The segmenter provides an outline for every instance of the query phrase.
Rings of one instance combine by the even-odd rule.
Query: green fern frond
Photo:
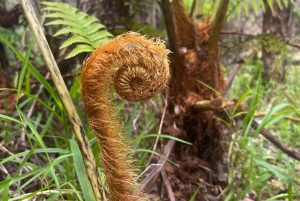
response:
[[[253,10],[254,10],[255,14],[258,14],[259,12],[259,8],[261,8],[264,13],[266,9],[265,6],[266,6],[264,1],[262,0],[251,0],[247,1],[243,0],[231,0],[228,5],[227,18],[231,16],[231,14],[235,12],[238,18],[240,18],[243,11],[245,12],[246,16],[249,16],[250,13],[249,8],[250,10],[250,5]],[[294,4],[294,0],[275,0],[276,3],[281,10],[283,7],[287,7],[289,2],[290,2],[293,4]],[[271,9],[272,10],[274,9],[273,0],[266,0],[266,2]]]
[[[54,20],[50,22],[49,22],[45,25],[61,25],[72,26],[76,26],[77,24],[75,22],[63,20],[61,19],[57,19],[59,20]],[[87,16],[87,18],[88,18],[86,23],[82,26],[86,27],[90,26],[92,23],[97,22],[98,22],[98,19],[90,16]]]
[[[72,36],[65,41],[60,47],[60,49],[66,48],[67,47],[75,43],[85,43],[90,45],[93,46],[93,44],[86,38],[80,35],[76,35]]]
[[[80,53],[85,52],[91,52],[95,49],[91,46],[86,44],[80,44],[76,46],[69,54],[66,58],[67,59],[75,56]]]
[[[69,54],[66,59],[73,57],[80,53],[93,51],[97,47],[101,44],[106,42],[114,36],[106,30],[106,28],[96,17],[87,15],[86,13],[80,11],[76,8],[64,3],[52,2],[43,2],[41,3],[46,6],[41,10],[50,12],[46,14],[46,18],[52,18],[53,20],[47,23],[46,22],[46,26],[59,25],[65,26],[57,31],[54,36],[62,35],[71,33],[73,36],[69,37],[61,46],[60,49],[65,48],[70,46],[76,43],[76,46]]]
[[[96,33],[94,33],[89,35],[90,39],[90,40],[95,41],[103,41],[101,40],[107,41],[111,38],[111,34],[108,32],[104,32],[100,35]],[[95,48],[97,47],[96,45]]]
[[[78,27],[65,27],[67,28],[63,28],[58,31],[53,35],[56,36],[57,36],[70,33],[78,34],[83,36],[84,37],[88,36],[87,35],[85,31],[82,30],[77,28]],[[84,36],[85,34],[86,36]]]

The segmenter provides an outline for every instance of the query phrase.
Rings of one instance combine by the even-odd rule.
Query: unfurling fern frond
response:
[[[52,2],[43,2],[41,3],[46,6],[41,10],[50,12],[45,16],[48,18],[52,18],[54,19],[45,25],[60,25],[67,26],[55,32],[54,36],[71,33],[74,35],[69,38],[62,44],[60,48],[65,48],[73,44],[76,44],[76,46],[69,54],[66,58],[70,58],[75,56],[80,53],[85,52],[91,52],[97,48],[101,44],[106,42],[114,36],[106,30],[106,28],[96,17],[87,15],[86,13],[80,11],[76,8],[64,3]]]

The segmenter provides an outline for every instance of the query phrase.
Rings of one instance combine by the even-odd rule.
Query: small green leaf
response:
[[[101,29],[105,28],[105,26],[101,24],[97,23],[94,23],[90,25],[87,30],[88,31],[87,34],[90,35],[100,30]]]
[[[67,59],[75,56],[80,53],[85,52],[91,52],[95,49],[94,48],[88,45],[82,44],[78,45],[69,53],[69,55],[65,58]]]
[[[47,26],[54,25],[58,25],[73,26],[78,26],[76,23],[76,22],[68,20],[58,19],[56,20],[54,20],[49,22],[44,25]]]
[[[60,49],[67,47],[75,43],[85,43],[90,45],[91,47],[93,44],[93,43],[85,37],[84,37],[80,35],[75,35],[71,37],[63,43],[60,47]]]
[[[54,36],[57,36],[65,34],[72,33],[82,35],[86,35],[85,32],[77,28],[71,27],[68,27],[61,29],[54,34]]]

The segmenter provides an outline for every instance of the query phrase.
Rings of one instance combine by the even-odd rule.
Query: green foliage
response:
[[[49,200],[56,200],[64,198],[70,200],[94,200],[94,196],[88,184],[86,173],[77,143],[70,135],[71,129],[65,114],[64,108],[58,97],[56,92],[49,83],[35,68],[29,59],[32,52],[32,46],[31,44],[24,56],[5,39],[0,36],[0,39],[14,52],[23,65],[19,78],[19,84],[17,89],[0,89],[0,91],[11,91],[22,96],[22,101],[17,102],[17,111],[12,115],[0,114],[1,137],[3,134],[5,139],[12,137],[24,129],[25,135],[28,140],[30,145],[29,150],[14,154],[0,161],[0,165],[10,162],[17,165],[18,170],[23,169],[27,170],[26,174],[17,175],[21,171],[16,171],[15,175],[9,175],[4,181],[0,182],[0,194],[7,200],[39,199],[41,195]],[[137,134],[136,138],[130,142],[133,145],[134,151],[141,159],[137,161],[140,167],[145,167],[147,156],[152,155],[165,158],[155,150],[151,149],[156,138],[163,138],[175,140],[184,143],[188,143],[184,141],[172,136],[160,134],[147,134],[157,132],[155,119],[155,113],[158,107],[157,103],[151,112],[145,103],[137,103],[129,108],[131,112],[125,111],[131,117],[127,119],[126,130],[128,135]],[[70,91],[71,98],[77,103],[76,106],[81,118],[85,120],[86,131],[95,156],[99,156],[99,148],[93,132],[87,122],[87,119],[83,111],[79,84],[79,80],[75,80],[72,84]],[[40,99],[37,94],[31,94],[32,90],[24,91],[21,83],[28,82],[30,76],[38,81],[48,93]],[[44,185],[35,191],[27,194],[20,191],[35,180],[39,180]],[[26,113],[33,104],[36,101],[40,109],[34,108],[32,116],[29,118]],[[117,110],[124,110],[129,104],[125,101],[120,101],[121,103]],[[43,165],[37,165],[29,160],[35,157]],[[10,191],[14,185],[22,182],[23,182],[18,189],[14,191]],[[101,162],[97,160],[100,174],[101,174]],[[4,128],[2,124],[6,124],[9,126]],[[26,75],[27,71],[31,75],[27,77]],[[136,118],[140,120],[136,124]],[[27,124],[27,130],[23,127]],[[175,165],[174,162],[165,159]],[[100,157],[94,157],[98,160]]]
[[[265,50],[272,53],[283,54],[288,50],[288,47],[285,41],[280,37],[274,35],[260,34],[252,38],[256,40],[260,43],[258,44],[260,44],[264,46]]]
[[[85,200],[96,201],[88,176],[86,172],[86,168],[85,168],[81,153],[81,152],[77,143],[75,140],[70,140],[70,145],[73,156],[74,165],[76,172],[78,178],[80,178],[79,181],[80,186],[82,190]]]
[[[245,13],[248,17],[250,13],[252,14],[251,10],[249,9],[253,9],[253,10],[256,15],[260,13],[260,7],[264,13],[266,9],[265,5],[266,6],[263,0],[252,0],[248,1],[242,0],[231,0],[229,3],[227,13],[227,18],[231,16],[235,11],[239,19],[240,18],[242,13]],[[289,2],[294,3],[294,0],[276,0],[276,3],[281,10],[283,7],[287,7]],[[271,0],[267,0],[267,3],[268,5],[271,9],[272,10],[274,9],[273,2],[275,1]]]
[[[5,39],[11,43],[13,43],[13,44],[19,41],[20,40],[20,36],[14,32],[9,29],[7,29],[3,27],[0,26],[0,35]]]
[[[158,9],[159,7],[157,3],[157,2],[150,0],[128,0],[124,2],[124,5],[129,6],[130,10],[129,8],[130,15],[134,15],[137,12],[141,11],[146,13],[148,12],[146,8],[145,10],[145,7],[149,7],[147,6]]]
[[[200,187],[198,187],[195,192],[194,192],[192,196],[189,200],[190,201],[194,201],[195,200],[198,193],[199,193]]]
[[[86,183],[86,178],[82,160],[75,140],[71,138],[71,130],[62,104],[51,84],[39,73],[31,62],[30,56],[35,47],[30,45],[28,50],[24,55],[11,44],[19,40],[13,32],[0,29],[0,39],[12,50],[23,64],[19,78],[19,84],[16,89],[0,89],[0,91],[14,92],[22,99],[17,104],[17,110],[12,114],[0,114],[0,133],[6,143],[10,138],[24,130],[27,140],[30,144],[29,150],[22,151],[0,160],[0,167],[8,162],[16,164],[18,169],[13,175],[7,175],[6,179],[0,182],[0,192],[2,200],[46,199],[51,200],[92,200],[93,195]],[[233,137],[229,147],[229,159],[228,186],[223,195],[227,196],[226,200],[234,201],[241,200],[248,194],[255,192],[257,196],[256,200],[297,200],[300,195],[299,183],[300,179],[299,172],[300,167],[298,161],[292,159],[271,144],[258,134],[262,128],[268,128],[283,142],[292,148],[299,148],[300,132],[299,124],[283,119],[288,115],[300,115],[300,111],[293,108],[300,108],[300,102],[299,98],[300,82],[297,76],[300,72],[299,64],[288,67],[285,84],[264,90],[259,84],[254,85],[263,67],[262,61],[248,57],[246,62],[239,71],[232,88],[229,97],[240,97],[234,109],[228,113],[232,120],[242,113],[237,113],[237,109],[240,104],[249,108],[239,130],[232,129]],[[81,52],[94,50],[97,45],[112,37],[97,20],[65,4],[44,2],[45,10],[50,11],[47,17],[55,19],[47,25],[60,25],[65,27],[55,34],[74,34],[62,45],[62,49],[75,44],[79,51],[67,57],[74,56]],[[130,142],[139,158],[137,162],[141,168],[145,168],[149,154],[161,157],[152,147],[156,138],[165,138],[185,142],[171,136],[160,134],[148,134],[157,132],[158,126],[155,115],[162,104],[150,105],[154,103],[138,103],[132,104],[122,100],[118,109],[123,111],[122,116],[126,123],[125,130],[127,135],[135,138]],[[241,41],[236,41],[235,46],[240,45],[243,49],[261,56],[260,49],[262,45],[270,52],[286,56],[288,48],[284,40],[276,36],[262,35],[255,36],[244,36]],[[88,124],[81,101],[79,81],[71,82],[70,94],[75,103],[80,116],[83,120],[92,149],[95,156],[99,156],[99,148],[91,128]],[[244,9],[249,16],[252,9],[257,13],[265,9],[260,0],[243,1],[239,0],[232,0],[230,9],[227,13],[239,12],[239,17]],[[30,76],[39,82],[45,89],[41,98],[29,88],[23,89],[23,83],[30,83]],[[26,194],[21,191],[36,179],[43,183],[42,188]],[[255,118],[255,112],[267,110],[267,114],[259,120],[260,125],[257,130],[252,129],[250,124]],[[34,108],[33,114],[29,119],[26,114],[33,102],[37,102],[38,108]],[[31,162],[32,157],[46,163],[41,165]],[[198,188],[189,200],[195,200],[200,188]],[[283,6],[287,5],[288,0],[276,0]],[[142,29],[144,25],[134,24],[133,28]],[[27,170],[25,174],[18,175],[20,169]],[[97,161],[99,169],[101,175],[101,161]],[[147,28],[143,30],[146,34],[149,30],[154,31]],[[18,186],[16,190],[11,191],[14,186]],[[225,122],[229,127],[232,122]],[[193,1],[185,0],[186,4]],[[23,124],[27,124],[26,130]]]
[[[242,65],[246,67],[248,72],[257,75],[263,66],[262,60],[257,60],[257,57],[261,57],[263,48],[267,52],[278,55],[274,63],[280,63],[282,59],[287,57],[291,49],[287,42],[282,38],[274,35],[268,34],[263,34],[251,35],[245,34],[238,37],[234,38],[234,40],[227,41],[225,42],[228,48],[229,49],[224,51],[233,50],[236,48],[244,49],[243,59],[247,62]],[[240,84],[244,85],[243,83]]]
[[[29,179],[24,183],[9,196],[13,196],[17,194],[26,186],[31,182],[36,179],[44,178],[49,176],[52,180],[54,182],[53,187],[59,190],[60,188],[59,181],[57,177],[53,171],[53,167],[58,164],[55,163],[63,158],[59,157],[53,161],[50,160],[49,155],[50,151],[46,146],[43,140],[44,135],[49,127],[50,123],[53,119],[54,114],[58,115],[51,107],[54,107],[53,104],[46,103],[43,101],[37,99],[39,98],[33,99],[34,95],[28,94],[28,92],[23,91],[19,84],[18,89],[10,89],[16,91],[18,95],[23,94],[28,95],[27,99],[17,106],[17,113],[19,120],[15,118],[10,118],[5,115],[0,116],[0,120],[12,121],[16,123],[12,126],[19,132],[23,130],[24,133],[27,137],[31,147],[30,151],[25,151],[7,158],[0,163],[8,162],[6,160],[16,163],[20,164],[16,172],[17,174],[21,168],[27,169],[31,170],[25,174],[19,175],[13,175],[8,180],[7,186],[3,188],[5,188],[14,185],[24,179]],[[0,38],[4,43],[6,45],[11,48],[16,55],[24,64],[21,72],[30,71],[42,84],[43,82],[45,88],[48,89],[50,94],[54,96],[53,98],[57,100],[58,108],[62,108],[59,100],[54,92],[52,87],[47,83],[45,79],[28,61],[31,51],[31,46],[26,54],[25,58],[4,38]],[[29,106],[31,105],[33,101],[38,101],[44,105],[49,105],[47,109],[51,108],[52,112],[48,115],[47,119],[47,123],[44,125],[41,124],[41,118],[42,114],[40,112],[36,118],[29,119],[22,110],[27,111]],[[35,157],[44,151],[42,158],[45,158],[48,163],[44,166],[40,167],[32,163],[28,162],[29,157]],[[39,191],[34,193],[29,194],[25,194],[21,196],[16,196],[15,200],[20,200],[25,197],[31,197],[39,193]],[[28,78],[22,72],[19,78],[19,83],[22,83],[25,78],[26,83]],[[7,132],[6,135],[14,135],[14,132]],[[23,125],[27,125],[29,128],[28,130],[24,129]],[[46,189],[40,189],[41,192]],[[22,160],[18,159],[22,156]],[[41,129],[40,132],[36,129]],[[1,89],[4,90],[10,90],[8,89]],[[0,192],[2,189],[0,187]]]
[[[101,44],[106,42],[113,37],[112,34],[107,31],[104,25],[100,23],[96,17],[87,15],[86,13],[80,11],[76,8],[64,3],[50,2],[42,2],[42,4],[46,6],[41,10],[50,12],[46,16],[47,18],[51,18],[55,19],[45,24],[48,26],[51,25],[60,25],[67,26],[55,32],[54,36],[59,36],[59,35],[72,33],[73,35],[66,40],[61,46],[60,48],[64,48],[68,47],[73,44],[76,44],[76,46],[69,54],[66,58],[70,58],[75,56],[80,53],[85,52],[91,52]]]
[[[113,31],[118,35],[122,34],[127,31],[126,30],[130,29],[131,30],[135,30],[135,32],[136,32],[147,35],[151,37],[155,37],[160,36],[162,37],[166,35],[165,31],[159,31],[153,28],[151,25],[143,23],[139,23],[136,21],[129,20],[123,17],[120,17],[120,22],[121,22],[126,25],[125,28],[117,28]]]
[[[216,3],[215,1],[207,0],[195,0],[195,2],[190,0],[182,0],[185,10],[186,14],[189,15],[193,12],[193,14],[194,16],[199,14],[203,15],[202,18],[203,19],[213,11],[214,5],[216,5]],[[193,3],[195,3],[195,7],[193,9]],[[196,20],[195,18],[194,20]]]
[[[189,0],[184,0],[182,1],[185,8],[186,13],[189,14],[191,11],[193,3],[193,1]]]
[[[299,162],[292,159],[267,141],[259,134],[263,128],[267,129],[281,141],[291,147],[299,146],[297,139],[300,136],[295,136],[294,132],[298,132],[299,126],[283,119],[289,115],[298,114],[297,98],[293,96],[293,89],[289,89],[284,92],[289,98],[284,100],[281,94],[282,89],[277,86],[276,90],[273,95],[261,85],[260,76],[255,87],[243,86],[240,84],[249,82],[252,79],[248,77],[253,75],[253,70],[255,66],[245,66],[235,82],[239,82],[234,87],[247,93],[236,95],[240,98],[235,107],[228,115],[233,119],[242,114],[236,112],[236,108],[241,104],[247,102],[247,106],[248,110],[242,123],[241,130],[236,130],[232,127],[233,138],[229,146],[229,162],[228,185],[225,191],[226,196],[225,201],[238,201],[243,199],[251,194],[258,200],[294,200],[300,196],[298,183],[299,179]],[[255,112],[266,108],[267,103],[267,113],[263,118],[259,119],[255,118]],[[254,119],[260,124],[256,129],[251,128],[251,124]],[[287,76],[295,76],[297,71],[290,71]],[[272,105],[264,99],[273,97]],[[288,105],[284,101],[291,102]],[[288,128],[295,128],[295,131]]]

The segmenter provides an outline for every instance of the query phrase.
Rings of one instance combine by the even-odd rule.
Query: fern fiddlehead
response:
[[[122,134],[123,128],[118,119],[115,106],[111,101],[113,97],[110,90],[112,84],[115,84],[115,89],[119,96],[131,102],[145,101],[153,97],[166,86],[169,74],[169,71],[167,55],[169,52],[161,41],[150,40],[136,33],[130,32],[129,33],[119,36],[107,43],[98,47],[84,63],[82,71],[82,95],[86,112],[97,138],[101,151],[104,171],[106,179],[106,184],[109,189],[109,196],[111,201],[140,201],[144,199],[141,193],[137,192],[136,178],[135,169],[132,164],[130,149]]]

